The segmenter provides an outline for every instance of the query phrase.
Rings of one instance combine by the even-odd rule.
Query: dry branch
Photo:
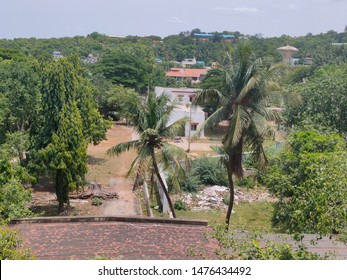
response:
[[[109,192],[103,189],[101,184],[95,183],[91,183],[88,187],[88,189],[79,194],[68,195],[72,199],[87,199],[96,197],[104,200],[116,198],[117,198],[118,200],[119,196],[116,192]]]

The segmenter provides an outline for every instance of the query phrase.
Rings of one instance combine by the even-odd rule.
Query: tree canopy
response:
[[[275,205],[273,220],[274,225],[279,227],[291,233],[316,233],[321,234],[342,233],[347,231],[347,214],[346,210],[347,202],[347,164],[346,159],[345,140],[337,134],[321,134],[314,130],[307,131],[299,131],[292,134],[289,139],[289,147],[276,158],[267,172],[262,176],[266,184],[271,191],[279,200]]]
[[[301,98],[301,102],[289,108],[287,116],[288,116],[288,125],[293,125],[308,124],[323,126],[342,133],[347,133],[347,82],[346,78],[347,74],[347,64],[343,65],[332,65],[323,67],[315,71],[313,75],[304,83],[298,85],[294,90],[300,93]]]
[[[59,204],[59,210],[62,211],[65,203],[69,203],[68,192],[82,184],[87,170],[87,142],[90,138],[90,125],[88,122],[90,114],[92,118],[96,107],[96,103],[91,104],[83,99],[90,98],[93,95],[88,95],[83,80],[79,74],[79,68],[74,59],[63,58],[48,64],[44,70],[44,74],[42,80],[42,109],[38,118],[37,124],[31,132],[31,147],[29,158],[32,164],[36,162],[41,167],[46,166],[47,170],[55,179],[56,192]],[[87,128],[84,129],[83,123],[87,123]],[[87,122],[82,120],[87,118]]]
[[[94,72],[101,73],[114,84],[121,84],[127,87],[133,88],[139,91],[144,90],[148,83],[151,76],[155,60],[153,50],[145,45],[139,44],[122,44],[109,51],[102,56],[100,63],[96,64]]]

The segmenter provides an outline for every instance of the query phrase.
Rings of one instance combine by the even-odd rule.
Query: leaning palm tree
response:
[[[173,205],[163,179],[161,170],[172,174],[174,184],[178,185],[180,180],[185,177],[185,173],[184,169],[181,165],[182,160],[188,161],[186,153],[183,149],[169,143],[165,140],[176,136],[178,132],[182,130],[189,118],[183,118],[169,125],[171,115],[176,106],[175,101],[170,101],[170,98],[165,94],[158,97],[153,93],[149,93],[147,97],[139,104],[133,108],[134,115],[132,120],[134,124],[134,129],[139,135],[140,139],[121,143],[111,148],[106,153],[117,156],[122,153],[131,149],[137,150],[137,155],[135,159],[132,163],[127,175],[127,177],[136,172],[134,187],[139,185],[140,178],[146,177],[145,174],[149,172],[157,178],[168,202],[171,211],[174,218],[176,217]]]
[[[263,142],[266,136],[269,132],[269,126],[267,120],[273,117],[272,111],[267,109],[267,94],[266,90],[267,86],[274,76],[278,76],[283,68],[278,65],[267,65],[261,58],[255,58],[249,46],[243,43],[238,45],[234,53],[228,53],[228,64],[223,70],[224,77],[219,90],[213,89],[208,89],[199,93],[195,101],[196,104],[203,104],[210,103],[217,107],[216,111],[207,118],[203,126],[208,127],[213,127],[223,120],[229,120],[228,130],[222,141],[225,155],[222,159],[223,164],[226,166],[230,188],[230,200],[225,221],[228,229],[230,220],[234,202],[234,187],[233,176],[239,177],[243,177],[242,158],[242,154],[245,149],[251,152],[251,156],[262,166],[266,163],[266,158],[263,147]]]

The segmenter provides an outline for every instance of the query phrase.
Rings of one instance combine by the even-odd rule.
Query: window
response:
[[[198,123],[191,123],[191,131],[196,131],[197,129]]]

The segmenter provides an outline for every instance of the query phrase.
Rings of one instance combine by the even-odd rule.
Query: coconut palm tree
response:
[[[266,158],[263,147],[263,142],[266,136],[269,132],[268,120],[274,117],[271,111],[267,107],[267,87],[274,77],[279,75],[283,66],[266,64],[261,58],[255,58],[249,45],[241,42],[233,53],[228,53],[228,64],[223,70],[224,78],[219,90],[213,89],[204,90],[198,94],[194,104],[213,104],[217,107],[216,111],[209,116],[203,125],[205,127],[213,127],[223,120],[229,120],[228,130],[222,141],[225,152],[222,162],[227,168],[230,187],[230,200],[225,221],[228,229],[233,206],[234,200],[234,187],[233,176],[239,177],[243,177],[242,158],[242,154],[246,148],[261,167],[266,163]]]
[[[136,171],[136,177],[134,187],[138,185],[141,177],[145,177],[149,170],[156,177],[167,199],[171,211],[174,218],[176,217],[173,205],[168,192],[165,186],[161,170],[172,174],[174,184],[178,185],[180,180],[185,177],[185,173],[184,169],[181,165],[182,160],[188,161],[186,153],[183,149],[166,142],[167,138],[173,138],[185,125],[189,118],[183,118],[169,125],[170,118],[173,111],[176,106],[176,102],[171,100],[166,94],[156,97],[154,93],[149,93],[145,99],[133,109],[134,116],[132,120],[134,124],[134,129],[139,135],[139,139],[121,143],[111,148],[106,153],[117,156],[122,153],[134,148],[137,152],[137,156],[131,165],[128,176]]]

